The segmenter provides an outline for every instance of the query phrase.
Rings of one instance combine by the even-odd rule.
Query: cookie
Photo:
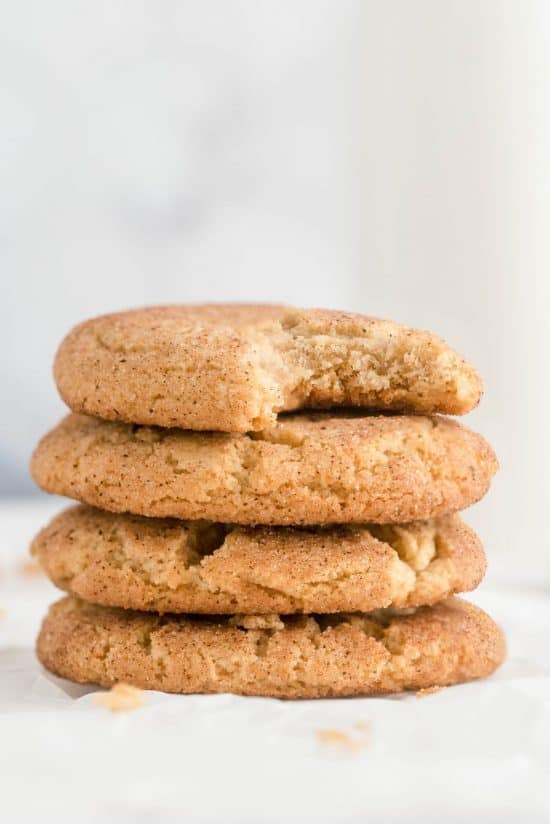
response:
[[[423,520],[463,509],[483,496],[498,465],[493,452],[483,438],[448,418],[436,417],[315,413],[284,416],[272,428],[250,434],[206,433],[154,428],[103,421],[86,416],[70,415],[41,441],[33,457],[32,475],[41,488],[111,511],[127,511],[148,516],[197,519],[246,524],[300,525],[334,523],[393,523]]]
[[[58,675],[80,683],[92,683],[106,687],[121,682],[140,688],[182,693],[230,693],[288,698],[306,698],[378,694],[443,686],[490,675],[505,657],[505,643],[502,633],[489,616],[474,606],[455,598],[402,616],[390,611],[322,616],[239,616],[220,618],[161,616],[90,605],[68,596],[52,606],[44,622],[37,643],[38,656],[45,667]]]
[[[464,414],[478,404],[482,390],[479,376],[470,365],[435,335],[364,315],[326,310],[298,310],[276,306],[220,305],[154,307],[97,317],[78,326],[63,341],[56,356],[54,373],[61,396],[74,411],[112,420],[198,430],[245,432],[272,426],[277,412],[316,407],[354,406],[422,413]]]
[[[319,613],[367,611],[390,606],[410,607],[436,603],[454,593],[475,589],[485,572],[485,556],[477,536],[457,515],[401,526],[342,526],[304,529],[257,527],[233,527],[221,524],[154,519],[109,513],[79,505],[60,514],[35,538],[31,550],[55,585],[91,603],[163,613]]]

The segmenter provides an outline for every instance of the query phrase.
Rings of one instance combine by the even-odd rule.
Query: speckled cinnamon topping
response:
[[[483,496],[497,467],[496,456],[482,437],[448,418],[400,415],[357,415],[347,412],[286,415],[270,428],[251,434],[202,433],[118,424],[73,413],[41,440],[32,460],[33,479],[46,491],[67,496],[109,511],[124,511],[155,517],[172,517],[246,524],[296,525],[338,523],[400,523],[436,517],[463,509]]]
[[[485,571],[485,555],[476,534],[456,515],[400,526],[343,526],[301,529],[282,527],[235,527],[207,522],[188,522],[109,513],[89,507],[76,505],[59,515],[36,536],[31,549],[55,585],[91,603],[165,613],[319,613],[365,611],[386,607],[410,607],[435,603],[455,593],[476,588]]]
[[[369,316],[328,310],[230,304],[151,307],[93,318],[76,327],[62,343],[55,361],[55,376],[61,396],[73,410],[107,419],[188,429],[239,432],[260,430],[274,423],[277,412],[316,407],[354,406],[421,413],[463,414],[477,405],[482,392],[480,377],[468,363],[435,335]]]
[[[52,672],[80,683],[93,683],[108,687],[120,681],[140,688],[186,693],[234,693],[292,698],[362,695],[445,686],[491,674],[504,658],[506,646],[501,632],[491,619],[479,609],[456,598],[403,616],[384,611],[371,614],[344,614],[328,616],[291,616],[271,625],[248,629],[221,618],[165,617],[89,605],[69,597],[52,606],[42,626],[37,646],[39,659]]]

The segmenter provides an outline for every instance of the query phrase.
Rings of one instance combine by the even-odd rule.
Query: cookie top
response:
[[[108,687],[121,682],[141,688],[183,693],[232,693],[292,698],[363,695],[445,686],[491,674],[505,657],[505,641],[497,625],[481,610],[456,598],[400,616],[390,611],[322,616],[293,616],[283,618],[273,615],[196,618],[148,614],[88,605],[69,596],[51,607],[42,627],[36,648],[41,662],[55,674],[82,683],[93,683]]]
[[[111,420],[199,430],[238,432],[260,430],[274,423],[277,412],[306,408],[352,406],[420,413],[464,414],[477,405],[483,388],[476,370],[435,335],[376,318],[337,311],[261,305],[215,304],[198,306],[181,305],[146,308],[103,316],[84,322],[68,334],[57,352],[54,373],[60,394],[72,410]]]
[[[208,522],[188,522],[110,513],[84,506],[75,506],[60,514],[36,536],[31,550],[55,585],[91,603],[163,613],[319,613],[367,611],[390,606],[407,607],[432,604],[457,592],[475,589],[485,572],[485,555],[476,534],[455,515],[401,526],[344,526],[302,529],[283,527],[236,527]]]
[[[247,524],[298,525],[336,523],[399,523],[431,518],[463,509],[483,496],[498,465],[494,454],[483,438],[448,418],[393,415],[360,416],[349,412],[340,414],[318,413],[283,416],[275,425],[259,433],[235,434],[163,429],[109,422],[81,415],[70,415],[42,439],[33,457],[32,470],[36,483],[48,492],[65,495],[106,510],[153,516]]]

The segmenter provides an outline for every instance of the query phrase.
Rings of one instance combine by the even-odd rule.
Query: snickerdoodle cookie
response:
[[[55,585],[91,603],[164,613],[319,613],[367,611],[385,607],[411,607],[432,604],[458,592],[475,589],[485,572],[485,555],[476,534],[456,515],[400,526],[343,526],[302,529],[283,527],[234,527],[202,521],[189,522],[110,513],[84,506],[73,507],[60,514],[36,536],[31,550]]]
[[[275,425],[258,433],[236,434],[153,428],[105,421],[72,413],[42,439],[33,457],[33,477],[41,488],[111,511],[125,511],[143,515],[248,524],[299,525],[335,523],[393,523],[422,520],[463,509],[484,496],[498,463],[486,440],[452,420],[442,417],[318,413],[283,416]]]
[[[98,317],[80,324],[64,339],[57,354],[54,371],[60,393],[72,410],[112,420],[190,429],[242,432],[262,429],[274,423],[276,413],[303,408],[349,406],[426,413],[464,414],[476,406],[482,393],[480,377],[468,363],[435,335],[379,319],[339,311],[231,304],[183,305],[146,308]]]
[[[489,616],[472,605],[454,598],[432,607],[422,607],[409,614],[397,615],[391,610],[367,614],[280,617],[276,615],[217,617],[162,616],[90,605],[69,596],[52,606],[44,621],[37,643],[38,657],[53,673],[81,683],[93,683],[108,687],[120,681],[140,688],[185,693],[232,693],[292,698],[363,695],[449,685],[491,674],[506,656],[503,634]]]

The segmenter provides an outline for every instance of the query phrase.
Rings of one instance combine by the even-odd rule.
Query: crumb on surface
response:
[[[124,683],[117,683],[109,691],[96,694],[94,697],[95,702],[104,706],[112,712],[125,712],[132,711],[139,708],[143,705],[143,690]]]
[[[369,729],[368,723],[359,721],[354,726],[354,730],[357,730],[360,734],[351,734],[343,730],[330,728],[317,730],[316,734],[318,742],[323,745],[333,747],[346,752],[354,752],[365,749],[368,745],[368,738],[367,733]]]
[[[20,562],[18,566],[18,570],[19,574],[25,577],[32,577],[44,574],[43,568],[37,560],[33,558],[29,558]]]
[[[0,620],[2,620],[6,615],[6,611],[2,608],[0,608]]]
[[[416,698],[422,698],[437,693],[445,689],[445,687],[439,686],[434,686],[421,689],[416,692]]]

